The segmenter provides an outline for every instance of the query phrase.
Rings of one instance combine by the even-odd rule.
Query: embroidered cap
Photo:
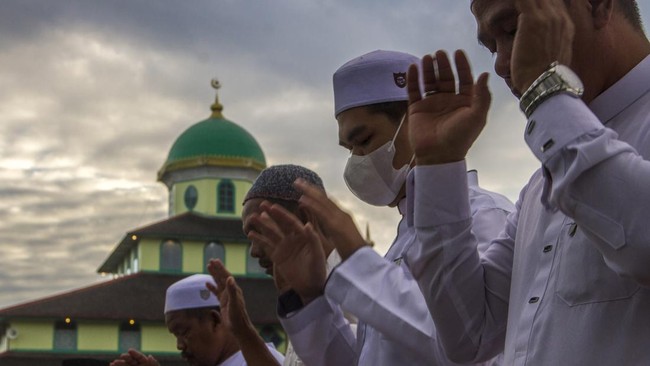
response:
[[[280,199],[290,201],[298,201],[302,194],[294,188],[293,183],[296,179],[301,178],[324,191],[325,190],[321,178],[314,172],[304,167],[290,164],[278,165],[269,167],[263,170],[257,178],[247,193],[244,199],[244,204],[249,200],[254,198],[271,199]]]
[[[414,64],[419,65],[420,61],[418,57],[405,53],[393,51],[376,50],[353,59],[341,66],[333,75],[333,83],[335,106],[335,116],[346,110],[356,107],[385,102],[404,101],[408,100],[407,84],[406,79],[409,65]]]
[[[215,307],[221,305],[216,296],[206,287],[206,281],[216,285],[211,275],[197,274],[188,277],[176,282],[169,287],[166,292],[166,296],[164,314],[178,310],[211,307]]]

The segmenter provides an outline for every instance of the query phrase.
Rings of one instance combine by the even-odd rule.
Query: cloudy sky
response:
[[[0,308],[104,280],[95,271],[127,231],[166,217],[167,190],[155,177],[176,137],[193,124],[208,117],[215,96],[209,80],[217,76],[221,82],[220,99],[225,108],[224,115],[253,134],[265,152],[268,164],[293,163],[308,166],[321,174],[331,195],[354,216],[362,229],[368,221],[379,252],[385,252],[393,238],[398,217],[396,210],[368,207],[350,194],[341,177],[348,153],[338,146],[330,77],[339,65],[356,56],[377,49],[399,50],[421,55],[440,49],[465,48],[476,72],[491,71],[492,56],[475,41],[475,24],[465,0],[403,0],[398,2],[382,0],[169,1],[101,1],[1,0],[0,5],[0,227]],[[482,186],[516,199],[519,190],[538,164],[521,139],[524,122],[515,102],[500,80],[493,76],[490,83],[494,99],[489,124],[468,155],[468,167],[478,169]],[[650,19],[650,8],[642,1],[644,19]]]

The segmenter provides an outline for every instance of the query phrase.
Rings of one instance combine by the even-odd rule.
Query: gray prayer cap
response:
[[[296,179],[301,178],[313,185],[325,191],[321,178],[314,172],[304,167],[290,164],[283,165],[274,165],[263,170],[257,178],[244,198],[244,205],[248,200],[257,198],[266,199],[278,199],[290,201],[298,201],[302,193],[295,189],[293,184]]]
[[[406,53],[393,51],[377,50],[353,59],[341,66],[333,75],[333,83],[335,106],[335,116],[346,110],[356,107],[385,102],[407,101],[408,97],[406,77],[408,69],[411,64],[420,65],[419,57]]]

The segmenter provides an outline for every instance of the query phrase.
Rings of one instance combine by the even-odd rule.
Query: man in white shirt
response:
[[[299,355],[307,365],[450,365],[437,340],[436,330],[422,294],[402,259],[407,249],[418,241],[408,209],[413,203],[409,188],[404,184],[411,166],[413,153],[408,142],[408,119],[404,118],[407,106],[406,72],[409,65],[418,60],[415,56],[399,52],[375,51],[356,58],[342,66],[334,75],[335,114],[339,125],[339,144],[352,152],[345,171],[345,181],[355,195],[369,204],[398,208],[403,217],[397,229],[397,236],[384,258],[366,244],[350,216],[341,210],[320,191],[305,181],[295,183],[303,193],[299,205],[327,230],[343,261],[332,272],[327,281],[315,282],[308,288],[310,295],[308,301],[296,301],[296,297],[284,296],[280,298],[279,311],[282,323]],[[466,173],[474,183],[468,190],[472,198],[473,218],[478,224],[475,234],[482,239],[497,234],[489,231],[501,226],[513,206],[506,198],[479,188],[476,172]],[[308,243],[309,228],[302,230],[297,225],[281,234],[269,229],[278,247],[283,245],[283,237],[297,236],[296,242]],[[342,320],[342,309],[360,319],[356,338]],[[281,212],[271,209],[267,212],[272,218],[285,224],[291,220]],[[285,263],[286,270],[302,270],[297,261]],[[445,195],[445,191],[435,191],[434,194]]]
[[[486,73],[474,82],[467,59],[461,51],[455,54],[458,85],[446,53],[440,51],[423,59],[424,97],[421,93],[417,67],[409,68],[409,110],[411,143],[418,161],[412,179],[416,189],[414,220],[418,235],[424,239],[409,249],[406,259],[424,294],[447,354],[456,362],[474,362],[490,358],[505,345],[504,362],[508,365],[650,365],[650,224],[650,112],[650,44],[644,33],[634,0],[499,0],[474,0],[471,7],[477,21],[479,41],[496,54],[495,69],[516,95],[528,120],[524,139],[542,165],[521,192],[516,209],[480,259],[475,250],[476,241],[469,233],[473,226],[465,187],[464,156],[485,123],[490,101]],[[433,196],[421,186],[447,192],[445,196]]]
[[[165,322],[170,332],[176,337],[178,350],[190,366],[247,366],[247,360],[254,360],[248,366],[259,366],[278,365],[282,363],[284,357],[271,345],[266,345],[258,342],[249,347],[251,337],[261,340],[252,326],[233,330],[231,327],[232,321],[226,313],[232,300],[245,312],[243,298],[240,291],[223,266],[218,263],[210,263],[209,270],[222,284],[221,288],[228,293],[228,304],[223,304],[217,297],[217,283],[210,275],[196,274],[176,282],[167,289],[165,303]],[[110,364],[114,366],[138,365],[147,366],[159,366],[158,361],[151,355],[147,356],[135,350],[131,349]],[[266,358],[259,357],[261,353],[267,354]],[[223,286],[229,281],[229,286]]]

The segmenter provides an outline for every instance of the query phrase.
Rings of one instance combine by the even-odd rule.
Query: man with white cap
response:
[[[410,64],[419,61],[415,56],[399,52],[375,51],[356,58],[342,66],[334,75],[335,114],[339,125],[339,144],[351,152],[344,176],[349,188],[358,197],[371,205],[397,207],[403,217],[397,229],[397,237],[383,258],[366,244],[349,215],[341,210],[321,191],[303,181],[298,181],[295,186],[304,193],[299,202],[302,208],[317,218],[330,233],[343,262],[333,270],[326,283],[314,283],[311,292],[320,289],[321,296],[314,298],[308,303],[283,298],[281,320],[298,354],[309,365],[450,365],[437,338],[436,330],[420,289],[402,260],[405,251],[417,240],[412,223],[412,187],[406,187],[406,177],[413,163],[413,154],[408,139],[406,73]],[[478,225],[474,233],[481,244],[487,243],[486,239],[497,234],[490,229],[502,224],[513,206],[505,197],[478,188],[476,172],[469,172],[469,177],[473,182],[469,189],[472,202],[473,218]],[[341,308],[359,318],[357,342],[341,320]],[[280,211],[268,210],[269,215],[278,221],[288,220]],[[301,230],[295,227],[283,233],[288,239]],[[300,267],[294,263],[286,266],[287,270]],[[284,240],[279,240],[277,246],[284,246]],[[431,192],[439,195],[445,192]]]
[[[242,335],[236,335],[230,327],[230,320],[221,308],[221,303],[215,294],[217,287],[216,283],[210,275],[196,274],[183,279],[173,284],[167,289],[165,303],[165,322],[170,332],[176,337],[177,347],[181,352],[181,356],[192,366],[246,366],[246,356],[241,352]],[[130,350],[111,364],[112,366],[135,365],[158,366],[158,362],[151,355],[147,356],[134,350]],[[268,349],[280,364],[284,357],[274,349],[271,345],[267,345]],[[211,263],[211,272],[215,272],[217,263]],[[210,284],[213,289],[208,289],[206,284]]]

